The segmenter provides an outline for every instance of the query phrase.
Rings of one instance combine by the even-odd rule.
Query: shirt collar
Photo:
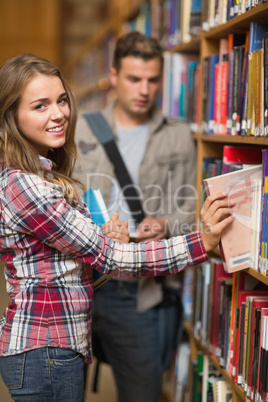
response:
[[[40,160],[42,165],[45,169],[52,170],[52,162],[51,160],[44,157],[40,155],[39,154],[39,158]]]

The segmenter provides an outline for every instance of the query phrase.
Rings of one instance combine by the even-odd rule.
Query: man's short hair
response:
[[[120,37],[117,41],[116,46],[114,51],[113,66],[118,72],[121,67],[121,60],[126,57],[133,56],[141,59],[147,61],[155,58],[159,58],[163,66],[163,53],[162,49],[157,40],[151,37],[146,36],[138,32],[134,31],[135,32],[130,32]]]

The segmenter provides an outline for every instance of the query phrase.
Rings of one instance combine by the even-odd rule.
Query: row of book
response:
[[[193,396],[192,401],[200,402],[207,401],[220,402],[224,402],[232,400],[233,391],[232,387],[215,368],[206,355],[199,351],[197,355],[197,359],[192,362],[193,376]]]
[[[162,102],[161,106],[163,114],[181,118],[190,122],[190,127],[193,132],[198,131],[198,122],[200,118],[200,108],[197,107],[200,105],[198,94],[198,90],[195,90],[200,82],[200,64],[198,61],[198,56],[194,54],[187,54],[164,52],[164,59],[163,81],[162,94]]]
[[[158,39],[165,48],[169,48],[189,41],[194,37],[200,34],[202,30],[207,31],[226,22],[236,16],[240,15],[266,1],[267,0],[192,0],[188,1],[176,0],[146,0],[141,3],[139,16],[128,24],[128,29],[133,30],[137,30],[148,36],[152,36]]]
[[[212,28],[222,24],[235,17],[242,14],[251,9],[265,2],[267,0],[203,0],[202,5],[202,17],[203,15],[202,24],[202,28],[205,32]]]
[[[202,23],[201,19],[202,7],[202,0],[194,0],[185,2],[181,0],[160,0],[154,1],[146,0],[141,3],[140,12],[136,19],[130,22],[128,26],[128,30],[137,30],[145,35],[152,36],[158,39],[164,48],[171,48],[183,42],[187,42],[193,37],[201,33],[201,27]]]
[[[229,34],[227,38],[221,38],[219,45],[219,54],[212,54],[203,59],[203,75],[199,74],[201,70],[197,55],[165,52],[164,57],[164,66],[162,100],[162,113],[182,118],[188,121],[193,132],[201,131],[206,134],[222,135],[261,136],[268,136],[268,24],[261,24],[252,22],[246,35],[239,34]],[[199,94],[201,82],[203,87],[201,102]]]
[[[263,136],[268,134],[268,97],[267,93],[268,83],[268,56],[267,52],[268,42],[268,24],[263,24],[252,22],[250,25],[250,30],[245,35],[229,34],[227,38],[221,38],[219,48],[219,54],[213,54],[204,58],[202,110],[202,132],[208,134],[218,134]]]
[[[232,399],[232,387],[215,367],[209,361],[207,356],[202,354],[202,352],[198,351],[197,359],[190,362],[190,346],[188,342],[184,341],[179,344],[176,354],[174,390],[173,401],[176,402],[186,402],[190,400],[197,402],[202,401],[224,402]],[[191,375],[193,384],[190,391],[189,383],[189,374]],[[190,392],[191,390],[191,398],[190,396]]]
[[[225,271],[222,260],[218,259],[210,259],[212,260],[197,267],[196,283],[192,283],[196,290],[193,311],[193,329],[195,338],[199,340],[218,361],[221,367],[226,370],[232,380],[243,387],[248,401],[266,400],[268,393],[268,371],[267,367],[268,347],[268,292],[266,286],[262,288],[259,282],[242,271],[231,274]]]

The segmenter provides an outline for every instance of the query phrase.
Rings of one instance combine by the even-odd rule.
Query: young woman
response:
[[[152,276],[173,274],[190,265],[207,260],[207,252],[218,244],[222,230],[233,220],[224,193],[208,198],[202,210],[202,233],[195,232],[185,236],[154,242],[121,244],[128,241],[128,231],[125,223],[115,220],[100,229],[92,221],[88,210],[81,198],[80,184],[71,178],[76,156],[76,149],[74,143],[74,132],[76,121],[76,107],[73,95],[59,70],[48,61],[31,54],[21,54],[5,62],[0,68],[0,255],[5,264],[5,275],[7,282],[7,290],[11,299],[0,322],[0,373],[14,401],[83,401],[83,366],[92,362],[90,326],[91,322],[91,304],[93,293],[92,266],[102,273],[125,276]]]

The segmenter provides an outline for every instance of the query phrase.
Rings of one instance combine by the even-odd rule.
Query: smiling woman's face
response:
[[[22,94],[18,109],[18,116],[17,123],[19,129],[24,136],[31,144],[39,155],[46,157],[48,153],[49,149],[62,147],[65,142],[66,131],[68,126],[68,122],[70,115],[70,111],[66,92],[59,77],[41,74],[37,74],[29,82],[26,86]]]

